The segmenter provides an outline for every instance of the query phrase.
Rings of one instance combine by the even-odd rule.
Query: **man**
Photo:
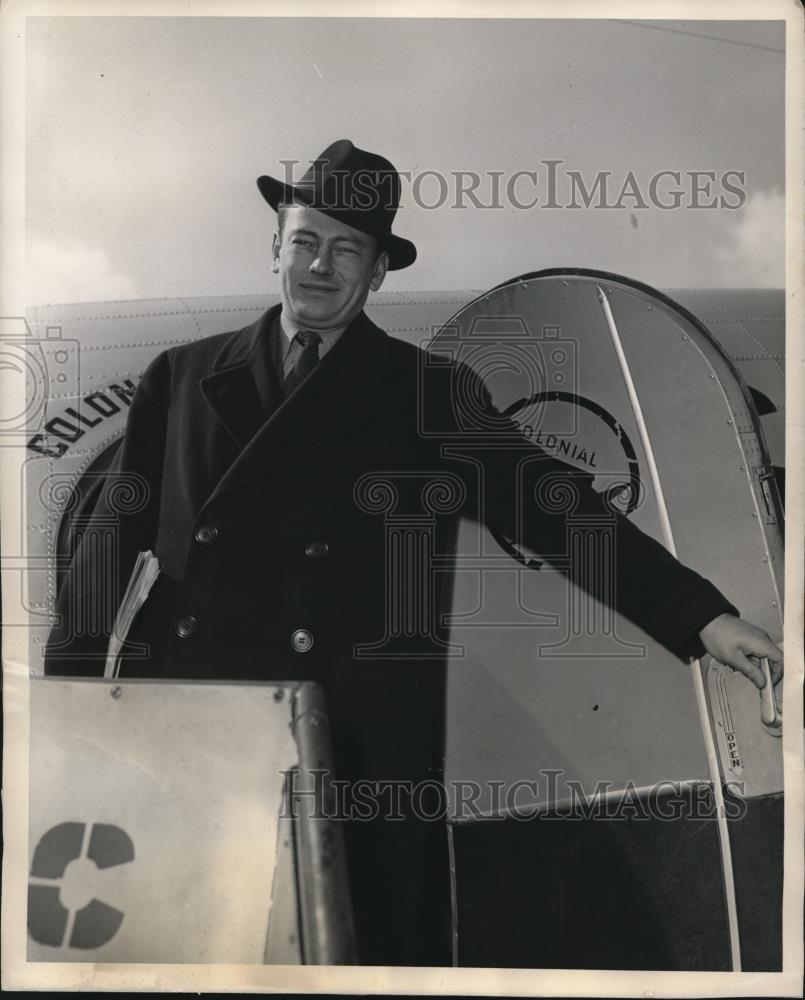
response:
[[[407,581],[390,577],[384,508],[400,516],[434,515],[434,549],[443,551],[458,513],[479,518],[543,553],[562,553],[565,519],[533,502],[541,484],[557,481],[576,492],[581,510],[612,518],[589,477],[532,446],[510,420],[496,413],[480,380],[462,366],[424,364],[419,349],[387,336],[362,313],[369,292],[379,289],[388,271],[409,266],[417,256],[413,244],[391,232],[399,200],[399,177],[390,162],[342,140],[328,147],[296,187],[261,176],[259,190],[279,216],[271,262],[280,279],[281,302],[250,327],[165,351],[148,367],[136,394],[119,454],[95,513],[102,518],[115,508],[120,523],[120,557],[113,591],[119,600],[138,550],[154,550],[163,571],[132,631],[131,641],[148,647],[148,657],[127,656],[122,675],[234,680],[313,679],[324,685],[331,720],[337,776],[352,782],[426,781],[441,774],[444,667],[440,631],[392,630],[388,621],[425,597],[438,621],[427,569],[410,557]],[[365,964],[447,964],[447,863],[442,825],[417,821],[410,803],[386,803],[380,817],[346,825],[346,844],[361,961]],[[707,651],[762,686],[762,673],[749,656],[769,656],[776,680],[783,666],[780,652],[764,633],[737,618],[737,611],[717,590],[620,515],[616,515],[616,607],[680,656]],[[101,673],[110,623],[93,633],[85,622],[103,609],[109,582],[88,578],[89,545],[80,545],[57,605],[62,617],[48,646],[48,673]],[[146,500],[132,511],[116,509],[114,492],[121,482],[147,483]],[[444,437],[465,442],[463,459],[450,458],[423,426],[444,428]],[[454,496],[441,507],[427,483]],[[491,429],[497,447],[482,447]],[[595,582],[578,580],[594,593]]]

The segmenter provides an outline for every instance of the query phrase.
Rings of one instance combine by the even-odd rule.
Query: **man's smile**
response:
[[[297,286],[306,290],[307,291],[331,293],[339,290],[336,286],[330,286],[300,282]]]

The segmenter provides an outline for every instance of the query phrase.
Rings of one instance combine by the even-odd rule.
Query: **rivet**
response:
[[[122,694],[122,688],[119,686],[115,686],[111,691],[111,695],[113,699],[117,700],[121,698]]]
[[[772,601],[774,602],[771,602],[773,607],[777,607],[778,605],[776,601]]]
[[[758,516],[756,512],[754,510],[752,513],[752,516],[756,518]]]
[[[730,419],[728,419],[727,422],[728,425],[732,425],[733,423],[734,422]]]
[[[711,373],[710,375],[709,373],[709,378],[711,379],[715,379],[715,375]]]
[[[279,688],[274,691],[273,695],[274,701],[278,702],[282,701],[284,697],[284,688]]]

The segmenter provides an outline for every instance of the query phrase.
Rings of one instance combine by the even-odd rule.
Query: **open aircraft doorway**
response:
[[[450,657],[446,787],[453,796],[450,828],[454,879],[454,956],[457,964],[591,968],[774,969],[781,962],[782,826],[782,758],[779,722],[764,724],[762,701],[753,685],[706,656],[688,667],[639,628],[570,583],[563,570],[473,522],[463,520],[456,545],[450,638],[460,651]],[[748,619],[781,637],[783,558],[782,507],[753,395],[724,349],[695,316],[655,290],[618,276],[595,271],[558,269],[519,276],[472,301],[436,335],[430,351],[465,363],[484,379],[497,409],[513,417],[535,444],[594,476],[595,490],[609,493],[616,508],[731,597]],[[611,541],[601,527],[573,517],[571,496],[556,496],[551,502],[568,506],[568,558],[594,561],[597,575],[614,585]]]

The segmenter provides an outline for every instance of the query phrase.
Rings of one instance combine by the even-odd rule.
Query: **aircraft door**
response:
[[[567,565],[557,568],[500,533],[464,520],[459,527],[449,640],[460,648],[449,664],[446,774],[455,865],[456,962],[479,950],[476,935],[486,934],[487,964],[534,964],[562,965],[560,939],[548,948],[550,907],[539,909],[554,870],[533,859],[544,885],[509,878],[507,864],[545,851],[568,864],[563,892],[585,865],[599,888],[578,896],[578,906],[606,915],[609,896],[628,883],[642,903],[628,916],[589,925],[599,945],[563,957],[580,967],[731,968],[744,961],[745,967],[772,967],[779,954],[778,886],[781,882],[781,839],[763,845],[764,869],[753,876],[774,887],[763,919],[733,868],[731,841],[744,845],[781,815],[782,763],[778,725],[761,719],[775,708],[743,677],[706,659],[689,667],[631,623],[571,584],[561,570],[584,558],[606,581],[611,579],[611,537],[568,512]],[[535,445],[594,476],[594,489],[609,492],[624,515],[721,589],[749,620],[781,638],[783,555],[779,498],[752,400],[723,351],[696,319],[648,287],[600,272],[557,270],[511,280],[470,303],[437,334],[430,349],[466,363],[485,379],[497,408],[512,415]],[[504,918],[493,938],[473,916],[484,898],[472,859],[479,859],[482,842],[509,893],[500,900],[518,929]],[[676,867],[672,881],[662,872],[670,851],[686,857],[687,875]],[[569,903],[567,925],[586,919]],[[596,858],[609,859],[610,876],[601,875]],[[616,813],[631,801],[640,805],[619,819]],[[643,826],[632,813],[647,812]]]

